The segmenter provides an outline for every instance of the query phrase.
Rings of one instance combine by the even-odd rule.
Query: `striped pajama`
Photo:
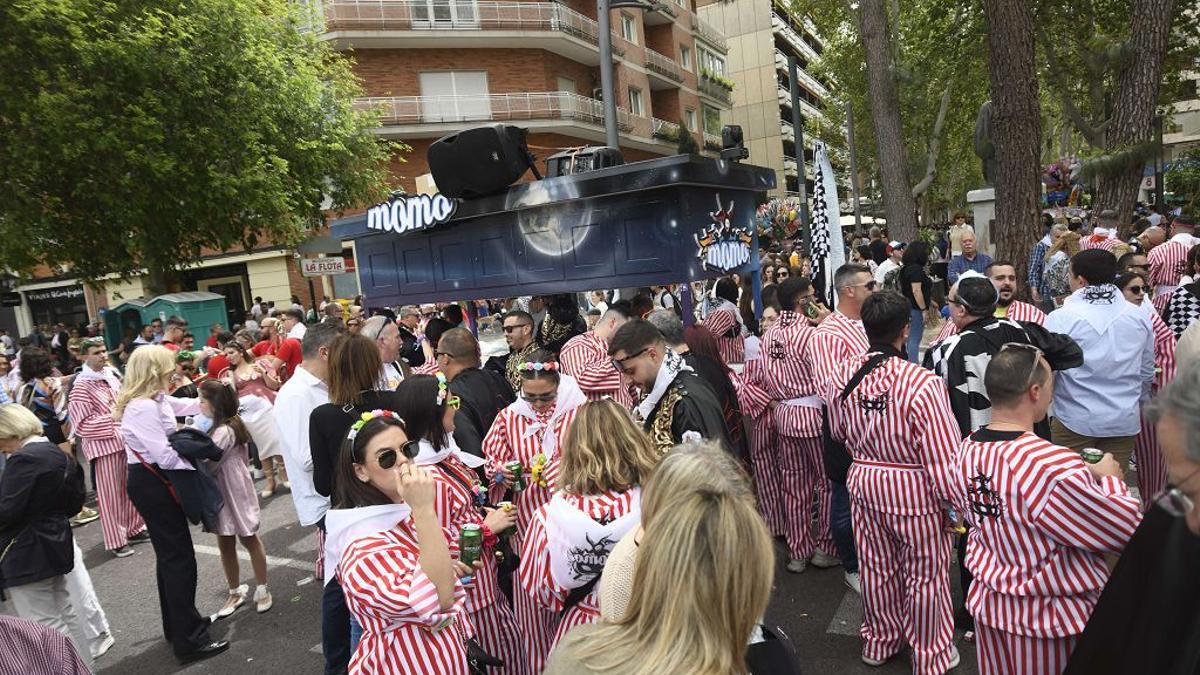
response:
[[[837,550],[832,537],[830,521],[831,491],[828,480],[825,476],[822,457],[823,445],[820,437],[793,437],[778,435],[777,442],[778,477],[785,529],[790,558],[801,560],[811,558],[815,548],[831,554]],[[815,498],[817,523],[813,528],[813,504]]]
[[[136,535],[146,530],[146,525],[126,493],[126,484],[128,473],[128,466],[124,452],[96,457],[93,461],[98,504],[100,512],[104,543],[107,550],[115,550],[127,545],[129,537]]]
[[[530,672],[526,665],[522,636],[517,629],[517,619],[504,598],[498,594],[496,601],[489,605],[468,613],[469,620],[475,630],[475,637],[485,652],[502,660],[506,665],[502,668],[490,668],[487,672],[498,675],[524,675]]]
[[[979,675],[1060,675],[1066,667],[1078,636],[1055,638],[1041,638],[1012,634],[976,622],[977,635],[976,639]]]
[[[777,434],[769,414],[755,419],[750,435],[752,466],[759,503],[759,509],[771,533],[777,535],[786,533],[782,489],[777,453]]]
[[[558,613],[551,611],[537,603],[533,591],[523,587],[519,577],[514,582],[513,604],[515,617],[524,643],[525,661],[530,673],[536,674],[541,672],[555,643],[559,618]]]
[[[860,633],[864,643],[864,656],[883,660],[899,652],[905,642],[912,646],[912,671],[917,674],[941,674],[949,667],[952,651],[953,625],[949,570],[952,549],[950,536],[945,530],[944,516],[939,512],[919,515],[898,515],[875,510],[863,504],[852,494],[851,505],[856,547],[859,558],[864,618]]]
[[[1151,500],[1166,487],[1167,473],[1165,461],[1158,443],[1156,426],[1143,416],[1141,423],[1141,430],[1135,440],[1133,453],[1137,466],[1137,483],[1143,511],[1148,510],[1152,505]]]

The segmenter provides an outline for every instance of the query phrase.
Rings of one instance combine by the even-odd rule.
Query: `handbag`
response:
[[[800,663],[794,644],[782,629],[773,625],[761,624],[763,641],[749,645],[745,659],[748,670],[753,675],[801,675]]]

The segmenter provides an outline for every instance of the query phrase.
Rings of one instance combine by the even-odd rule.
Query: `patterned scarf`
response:
[[[528,361],[529,355],[538,349],[538,345],[536,341],[532,341],[524,349],[517,351],[511,351],[506,364],[506,377],[515,393],[520,391],[521,377],[517,367],[522,363]]]
[[[541,344],[548,345],[567,336],[571,331],[573,326],[573,322],[561,323],[549,314],[547,314],[542,323],[540,330],[540,335],[539,340]]]
[[[670,349],[666,348],[663,362],[657,375],[652,389],[643,399],[634,411],[640,421],[646,420],[653,411],[679,373],[683,371],[693,371],[691,367],[686,364],[682,357]]]

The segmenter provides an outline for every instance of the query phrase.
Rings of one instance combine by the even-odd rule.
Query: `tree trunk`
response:
[[[913,241],[917,235],[916,208],[908,178],[908,162],[901,118],[899,96],[894,77],[886,6],[883,0],[861,0],[860,5],[860,34],[865,48],[869,92],[880,167],[884,210],[890,237],[902,241]]]
[[[994,181],[996,213],[990,239],[996,244],[996,258],[1012,261],[1018,268],[1018,278],[1025,278],[1030,250],[1040,235],[1040,194],[1039,171],[1041,120],[1035,64],[1034,33],[1029,5],[1025,0],[984,0],[984,6],[988,29],[989,71],[992,103],[992,136],[997,158],[997,174]]]
[[[1115,90],[1115,101],[1107,136],[1107,153],[1120,153],[1153,141],[1153,120],[1162,78],[1162,68],[1170,34],[1175,0],[1135,0],[1132,13],[1129,61],[1118,77]],[[1132,213],[1145,163],[1143,153],[1133,153],[1133,159],[1098,175],[1094,202],[1098,207],[1116,210],[1121,224],[1132,222]]]
[[[952,83],[948,83],[942,95],[939,110],[936,118],[928,147],[925,176],[911,189],[914,199],[922,197],[937,176],[937,161],[939,156],[945,121],[951,97]]]

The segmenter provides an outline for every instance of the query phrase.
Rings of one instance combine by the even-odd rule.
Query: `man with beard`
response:
[[[446,377],[450,393],[458,397],[461,403],[454,419],[455,428],[454,438],[459,447],[472,454],[483,457],[482,443],[497,414],[515,400],[514,390],[503,376],[491,369],[480,368],[480,354],[478,341],[470,331],[464,328],[452,328],[444,333],[438,342],[435,358],[441,373]],[[515,313],[530,315],[517,311],[506,316],[506,326]],[[537,350],[535,345],[527,353]]]
[[[1019,322],[1027,322],[1044,325],[1046,314],[1035,306],[1015,299],[1018,285],[1014,264],[998,260],[987,267],[985,273],[992,281],[999,295],[994,316],[999,319],[1007,318]],[[937,343],[958,332],[958,328],[953,321],[946,321],[933,343]]]
[[[516,366],[528,360],[528,356],[540,346],[535,339],[535,326],[533,318],[529,313],[521,310],[512,310],[504,316],[502,326],[505,339],[509,347],[508,354],[490,357],[483,368],[500,374],[508,383],[514,395],[520,389],[520,376]]]
[[[722,411],[714,392],[679,355],[669,348],[661,332],[652,324],[642,319],[632,319],[617,330],[609,344],[608,353],[616,369],[628,377],[647,394],[634,411],[635,419],[642,422],[656,448],[664,454],[681,442],[692,440],[720,440],[728,449],[729,441]]]

